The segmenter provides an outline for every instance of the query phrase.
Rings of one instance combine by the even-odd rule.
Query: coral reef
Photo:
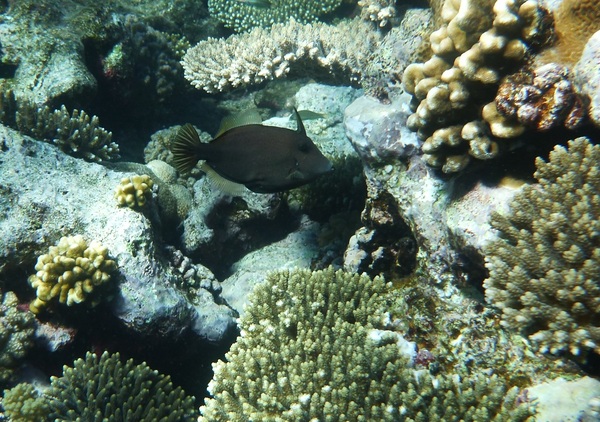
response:
[[[558,146],[552,151],[548,163],[538,158],[535,175],[539,184],[525,187],[511,202],[511,212],[507,215],[493,214],[491,224],[499,233],[499,239],[491,242],[485,248],[489,278],[484,281],[486,300],[502,311],[502,325],[523,332],[541,351],[556,354],[567,351],[576,356],[590,349],[600,352],[600,250],[600,205],[598,193],[600,189],[600,178],[598,167],[600,160],[600,146],[593,145],[585,138],[578,138],[568,143],[568,149]]]
[[[600,30],[589,39],[579,61],[573,68],[573,80],[578,89],[578,92],[588,100],[589,104],[588,115],[591,121],[596,127],[600,127],[600,72],[597,71],[600,67]]]
[[[184,391],[179,387],[174,387],[169,376],[165,376],[150,368],[144,363],[136,365],[131,358],[122,364],[119,353],[113,354],[105,352],[99,357],[95,354],[88,352],[85,357],[75,361],[72,368],[64,366],[62,377],[52,377],[50,389],[45,393],[50,411],[49,413],[51,420],[59,420],[82,421],[101,420],[109,422],[140,421],[182,422],[197,420],[193,397],[186,396]]]
[[[192,85],[209,93],[221,92],[245,86],[258,84],[271,79],[284,77],[296,69],[303,76],[325,77],[355,83],[359,82],[364,69],[368,62],[370,53],[379,41],[379,36],[369,24],[359,19],[343,21],[334,26],[322,23],[302,24],[292,20],[285,24],[275,24],[270,29],[256,28],[249,32],[224,39],[208,38],[188,50],[182,61],[185,75]]]
[[[231,28],[238,32],[243,32],[255,27],[269,27],[274,24],[285,23],[292,19],[301,23],[309,23],[317,20],[321,16],[333,11],[341,4],[342,0],[324,0],[317,2],[310,0],[264,0],[269,5],[261,8],[261,1],[215,0],[208,0],[209,13],[227,27]]]
[[[396,16],[395,0],[359,0],[358,4],[361,9],[361,17],[366,20],[377,22],[380,27],[386,27]]]
[[[19,103],[15,117],[16,127],[23,133],[40,140],[46,140],[58,146],[64,152],[91,162],[99,162],[105,160],[111,160],[119,157],[119,147],[112,139],[112,133],[102,128],[99,124],[98,116],[90,116],[86,112],[75,109],[70,113],[63,104],[60,109],[53,110],[47,106],[38,107],[31,103],[24,101]]]
[[[447,173],[458,172],[467,166],[472,157],[481,160],[493,159],[500,151],[499,145],[490,135],[486,124],[481,120],[480,107],[489,102],[502,76],[511,66],[523,60],[529,49],[528,43],[536,43],[539,38],[543,38],[545,27],[544,12],[535,1],[481,0],[446,0],[441,9],[443,25],[431,34],[431,49],[434,54],[426,63],[413,63],[406,68],[403,77],[404,89],[414,96],[413,113],[406,124],[424,140],[423,149],[425,162]],[[514,137],[523,131],[516,129],[511,133],[505,137]]]
[[[202,420],[225,421],[242,419],[265,420],[277,415],[277,420],[404,420],[408,421],[429,420],[526,420],[532,410],[527,406],[518,406],[515,401],[518,392],[516,388],[508,390],[503,380],[496,375],[488,376],[481,374],[463,377],[433,376],[426,371],[414,372],[409,363],[415,347],[394,332],[382,329],[388,297],[383,279],[329,270],[314,272],[299,270],[272,274],[254,290],[252,302],[241,319],[241,336],[226,355],[227,361],[214,364],[215,375],[208,388],[212,396],[201,409]]]
[[[6,292],[2,297],[2,303],[0,303],[0,385],[4,385],[11,380],[14,374],[14,369],[25,356],[27,352],[33,345],[33,339],[34,329],[33,325],[34,319],[33,315],[29,312],[23,312],[17,308],[18,302],[16,295],[12,292]]]
[[[532,71],[524,70],[505,78],[500,85],[494,103],[485,106],[482,115],[489,125],[491,131],[495,136],[502,137],[506,132],[507,118],[508,124],[511,128],[515,126],[515,121],[524,126],[533,128],[539,131],[546,131],[554,127],[563,126],[571,130],[579,128],[586,119],[586,107],[570,80],[570,73],[567,67],[552,63],[537,68]],[[495,110],[486,110],[495,105]]]
[[[29,277],[29,282],[36,291],[36,298],[30,305],[30,310],[37,314],[55,298],[61,303],[71,306],[85,301],[89,306],[96,306],[103,298],[102,291],[108,287],[111,279],[111,274],[117,267],[115,261],[108,259],[108,250],[97,241],[87,242],[81,235],[62,237],[56,246],[51,246],[47,254],[39,255],[35,268],[37,273]]]
[[[6,416],[12,421],[25,422],[38,422],[46,420],[49,410],[49,408],[45,398],[37,391],[33,385],[26,383],[21,383],[10,389],[4,391],[4,396],[2,400],[2,407],[4,408]]]
[[[130,208],[139,208],[144,207],[148,200],[152,199],[152,190],[154,183],[150,176],[143,174],[145,175],[135,175],[123,178],[115,190],[115,198],[119,206],[127,206]]]

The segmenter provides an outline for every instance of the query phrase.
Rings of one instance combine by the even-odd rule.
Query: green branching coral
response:
[[[0,386],[11,380],[15,368],[28,351],[33,346],[34,322],[34,316],[29,312],[25,312],[21,311],[17,308],[18,302],[16,295],[12,292],[8,292],[3,295],[0,305]]]
[[[485,420],[504,421],[521,421],[527,419],[530,409],[525,406],[515,407],[516,388],[508,390],[503,380],[496,376],[431,376],[427,371],[415,371],[400,347],[407,344],[397,333],[381,329],[391,297],[383,280],[329,269],[315,272],[299,270],[271,274],[253,293],[252,301],[241,320],[241,336],[226,355],[226,362],[220,361],[214,364],[215,375],[208,388],[212,396],[201,409],[202,421],[308,421],[312,420],[375,421]]]
[[[149,175],[134,175],[132,176],[123,178],[115,190],[115,198],[119,206],[127,206],[130,208],[142,208],[152,196],[152,190],[154,183]]]
[[[88,242],[84,240],[82,236],[76,236],[62,237],[56,246],[51,246],[47,254],[39,255],[35,268],[37,273],[29,277],[29,283],[36,291],[36,297],[30,305],[30,311],[37,313],[55,298],[61,303],[71,306],[85,301],[89,306],[95,306],[102,300],[104,291],[108,288],[112,273],[117,267],[115,261],[108,259],[108,249],[96,241]]]
[[[578,138],[568,143],[568,149],[556,146],[547,163],[538,157],[535,176],[540,183],[525,188],[514,197],[509,215],[493,214],[491,221],[492,226],[499,231],[499,239],[492,242],[485,248],[489,277],[484,283],[487,301],[502,310],[502,325],[521,331],[542,351],[555,354],[565,351],[577,355],[587,348],[600,354],[600,168],[600,146],[591,144],[586,138]]]
[[[99,357],[92,353],[87,353],[85,359],[81,358],[75,361],[73,367],[64,367],[62,377],[52,377],[50,390],[45,394],[48,400],[50,420],[79,422],[96,421],[115,422],[138,421],[175,422],[195,421],[197,416],[193,397],[187,396],[180,387],[174,387],[169,376],[165,376],[150,368],[144,363],[136,365],[131,358],[122,364],[119,354],[111,354],[105,352]]]
[[[221,22],[227,27],[232,28],[239,33],[255,27],[268,27],[276,23],[285,23],[291,18],[302,23],[309,23],[317,20],[321,16],[335,10],[343,2],[339,0],[322,0],[317,2],[310,0],[251,0],[247,1],[233,0],[208,0],[208,6],[210,14]]]
[[[340,21],[337,25],[329,25],[318,22],[304,25],[295,21],[273,25],[271,29],[256,28],[247,33],[232,36],[226,39],[217,39],[211,38],[202,41],[187,51],[182,61],[185,77],[195,88],[202,89],[209,93],[222,92],[251,85],[256,85],[269,80],[285,77],[295,68],[304,76],[322,77],[356,83],[360,81],[362,74],[368,63],[370,55],[380,40],[380,35],[372,29],[370,24],[360,19]]]

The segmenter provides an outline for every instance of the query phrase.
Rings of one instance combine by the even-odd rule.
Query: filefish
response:
[[[242,3],[247,5],[252,6],[259,8],[270,8],[272,3],[268,0],[235,0],[239,3]]]
[[[272,193],[284,191],[304,185],[333,170],[331,163],[307,135],[301,118],[295,108],[294,112],[297,120],[297,130],[262,125],[262,121],[256,109],[251,109],[243,114],[224,120],[218,134],[211,143],[202,143],[192,124],[186,124],[181,127],[172,144],[171,150],[174,156],[174,164],[178,171],[182,173],[189,171],[201,160],[205,160],[202,168],[217,187],[229,194],[238,195],[242,192],[244,186],[254,192],[261,193]]]

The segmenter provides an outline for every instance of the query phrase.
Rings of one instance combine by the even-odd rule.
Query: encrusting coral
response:
[[[127,206],[130,208],[142,208],[152,197],[152,190],[154,183],[149,175],[133,175],[133,176],[122,178],[119,185],[115,188],[115,198],[119,206]]]
[[[34,322],[34,318],[31,313],[22,311],[17,308],[18,302],[16,295],[12,292],[7,292],[2,297],[2,301],[0,304],[0,385],[3,385],[11,380],[14,374],[14,369],[25,356],[28,350],[33,346]]]
[[[47,400],[51,420],[70,421],[92,421],[99,420],[107,422],[144,421],[175,422],[196,421],[197,415],[193,397],[187,396],[180,387],[174,387],[169,376],[163,375],[149,367],[144,363],[136,365],[131,358],[122,364],[119,353],[113,354],[105,352],[99,357],[95,354],[88,352],[85,357],[75,361],[73,367],[64,367],[62,377],[52,377],[50,389],[44,394]]]
[[[200,42],[186,52],[182,62],[185,76],[195,88],[201,89],[209,93],[221,92],[250,85],[255,85],[276,78],[281,78],[296,69],[304,76],[323,76],[358,83],[367,64],[370,53],[380,40],[379,34],[372,29],[370,24],[359,19],[343,21],[334,26],[318,22],[311,24],[302,24],[292,20],[284,24],[273,25],[270,29],[256,28],[247,33],[232,36],[226,39],[218,39],[210,38]]]
[[[312,0],[265,0],[269,7],[261,7],[261,1],[257,0],[253,2],[249,1],[229,0],[208,0],[208,6],[210,14],[221,22],[227,27],[232,28],[239,33],[257,27],[269,27],[274,24],[287,22],[291,19],[303,23],[309,23],[317,20],[321,16],[333,11],[342,4],[342,0],[323,0],[316,2]]]
[[[201,421],[263,420],[284,421],[333,420],[356,421],[380,421],[473,420],[526,421],[532,410],[527,406],[517,406],[517,388],[508,389],[504,381],[496,375],[432,376],[426,371],[415,371],[411,366],[408,350],[408,342],[395,332],[382,329],[390,299],[385,291],[389,288],[382,279],[330,269],[323,271],[298,270],[271,274],[266,281],[255,288],[251,302],[240,322],[241,335],[226,355],[226,361],[220,361],[213,365],[215,375],[209,386],[210,395],[201,409]]]
[[[84,302],[92,306],[97,305],[103,298],[102,292],[110,285],[111,273],[117,269],[116,262],[108,258],[108,249],[96,241],[87,242],[81,235],[62,237],[56,246],[51,246],[47,254],[39,255],[35,268],[37,273],[29,277],[29,283],[36,291],[36,297],[30,305],[30,310],[34,313],[38,313],[56,298],[59,302],[70,306]]]
[[[407,121],[408,128],[418,132],[424,143],[422,147],[426,163],[447,173],[457,172],[465,168],[472,157],[481,160],[493,159],[500,151],[498,143],[492,138],[480,112],[482,106],[491,100],[503,74],[513,65],[522,62],[529,49],[529,43],[538,43],[546,29],[545,11],[533,0],[446,0],[441,9],[442,26],[430,36],[433,55],[427,62],[408,65],[403,76],[404,89],[414,96],[413,102],[414,112]],[[523,128],[517,125],[512,132],[505,132],[506,137],[512,137],[522,134]]]
[[[576,355],[590,349],[600,354],[600,172],[600,146],[591,144],[586,138],[578,138],[568,143],[568,149],[558,146],[551,152],[549,162],[537,158],[535,175],[539,184],[526,187],[514,197],[509,215],[492,214],[491,224],[499,233],[499,238],[485,246],[486,261],[489,277],[484,283],[486,300],[502,311],[502,325],[522,332],[542,351],[556,354],[566,351]]]

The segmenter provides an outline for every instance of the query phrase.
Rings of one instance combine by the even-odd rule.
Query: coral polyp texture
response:
[[[115,190],[115,198],[119,206],[126,206],[130,208],[139,208],[144,207],[148,200],[152,199],[152,190],[154,183],[149,175],[133,175],[133,176],[122,178],[119,184]]]
[[[302,24],[292,20],[285,24],[277,24],[268,29],[256,28],[247,33],[231,36],[226,39],[218,39],[210,38],[200,42],[186,52],[182,62],[185,76],[193,86],[209,93],[220,92],[261,83],[272,79],[285,77],[295,69],[303,76],[332,78],[358,84],[368,61],[370,53],[380,40],[380,36],[373,30],[369,24],[359,19],[343,21],[336,25],[329,25],[322,23]]]
[[[2,301],[0,304],[0,386],[10,382],[14,374],[14,370],[25,356],[28,351],[33,345],[34,323],[34,316],[29,312],[22,311],[17,308],[18,302],[16,295],[12,292],[6,292],[2,297]]]
[[[551,152],[549,162],[537,158],[535,175],[539,184],[526,187],[514,197],[508,215],[493,214],[491,224],[499,232],[499,238],[485,246],[486,265],[490,277],[484,281],[486,300],[502,311],[502,325],[524,333],[541,351],[556,354],[567,351],[575,355],[590,349],[600,354],[600,168],[600,146],[591,144],[586,138],[578,138],[568,143],[568,149],[558,146]]]
[[[29,283],[36,291],[36,297],[30,305],[30,310],[34,313],[38,313],[50,303],[55,300],[68,306],[85,302],[91,306],[95,306],[102,300],[104,291],[110,287],[111,274],[118,268],[114,260],[109,259],[107,248],[96,241],[87,242],[81,235],[62,237],[56,246],[51,246],[47,254],[39,255],[35,268],[37,273],[29,277]]]
[[[209,13],[227,27],[231,28],[238,32],[242,32],[255,27],[268,27],[276,23],[284,23],[292,19],[302,23],[309,23],[317,20],[320,16],[334,11],[341,4],[343,0],[323,0],[316,2],[312,0],[250,0],[246,1],[234,0],[208,0]]]
[[[403,84],[407,92],[413,95],[413,113],[407,121],[408,127],[417,132],[424,141],[422,148],[426,163],[447,173],[457,172],[465,168],[472,158],[484,160],[496,157],[500,151],[499,145],[491,135],[488,126],[482,119],[481,107],[492,100],[501,78],[509,69],[522,61],[529,50],[528,42],[537,42],[544,30],[544,12],[534,0],[446,0],[441,9],[442,26],[431,34],[430,38],[433,55],[427,62],[408,65],[403,76]],[[515,127],[513,131],[505,133],[506,137],[515,137],[523,132],[522,127]]]
[[[255,288],[251,302],[240,322],[241,335],[226,355],[226,361],[220,361],[213,365],[215,376],[208,386],[211,396],[200,409],[202,414],[201,421],[307,421],[311,420],[378,421],[472,420],[519,421],[526,420],[530,414],[530,407],[516,405],[517,388],[508,389],[503,380],[496,375],[442,376],[433,377],[426,371],[417,372],[411,368],[411,354],[400,350],[410,344],[396,333],[382,329],[390,299],[386,292],[389,287],[381,279],[330,269],[322,271],[297,270],[270,274],[266,281]]]
[[[21,383],[8,390],[4,390],[4,396],[2,400],[2,406],[10,421],[29,422],[38,422],[46,420],[49,409],[45,398],[37,391],[33,385],[26,383]]]
[[[517,123],[527,127],[531,127],[539,131],[546,131],[554,127],[563,126],[571,130],[579,128],[586,119],[586,107],[582,99],[576,92],[572,83],[569,78],[570,73],[567,67],[551,62],[532,71],[523,71],[506,77],[500,85],[495,101],[490,107],[494,106],[499,115],[492,111],[493,118],[489,118],[484,108],[483,114],[484,118],[488,117],[491,131],[495,136],[502,137],[507,124],[512,127]]]
[[[589,39],[595,32],[600,31],[600,3],[596,0],[562,0],[554,12],[554,17],[557,39],[555,45],[547,54],[549,60],[553,60],[566,65],[573,65],[579,60],[586,44]]]
[[[112,354],[105,352],[99,357],[95,354],[88,352],[85,357],[75,361],[73,367],[64,367],[62,377],[52,377],[50,389],[43,395],[47,398],[50,420],[63,421],[102,421],[111,422],[144,421],[175,422],[196,421],[197,415],[193,397],[187,396],[181,388],[173,386],[170,378],[148,367],[146,363],[136,364],[130,359],[123,363],[118,353]]]

